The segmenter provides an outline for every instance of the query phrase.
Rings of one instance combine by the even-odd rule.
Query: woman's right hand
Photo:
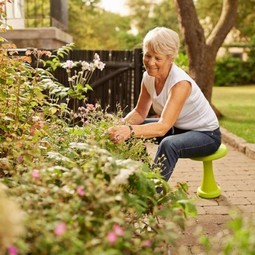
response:
[[[122,143],[128,139],[130,138],[130,130],[128,126],[126,125],[121,125],[117,126],[111,127],[107,130],[111,140],[115,143],[118,144]]]

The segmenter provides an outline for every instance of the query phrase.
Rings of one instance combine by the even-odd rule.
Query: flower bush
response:
[[[73,96],[69,89],[64,87],[55,80],[50,71],[61,65],[61,57],[72,47],[68,45],[51,54],[46,51],[31,51],[27,53],[46,67],[42,69],[39,64],[33,68],[15,53],[11,55],[4,48],[0,53],[0,106],[1,110],[0,129],[0,166],[1,182],[9,188],[7,194],[16,206],[12,214],[24,212],[23,217],[17,220],[25,232],[15,232],[10,239],[6,231],[5,247],[7,254],[108,254],[162,254],[172,245],[185,224],[186,217],[196,214],[194,206],[187,196],[185,185],[181,185],[173,191],[162,179],[157,170],[150,170],[151,160],[146,151],[146,141],[132,138],[126,143],[118,145],[111,142],[106,131],[111,125],[122,123],[122,113],[110,114],[98,104],[92,105],[86,102],[86,89],[78,91],[84,96],[76,98],[84,100],[84,106],[79,108],[74,117],[80,117],[83,126],[70,125],[67,116],[73,116],[68,106],[62,99]],[[98,68],[102,68],[103,64],[96,55]],[[163,188],[163,192],[159,194],[155,189],[159,186]],[[82,84],[76,79],[75,83],[86,87],[87,82]],[[6,220],[7,214],[1,214]],[[12,224],[18,225],[14,220]],[[3,234],[0,238],[4,241]]]
[[[172,244],[178,234],[177,228],[184,225],[185,217],[189,213],[188,200],[184,200],[185,192],[180,188],[176,193],[169,189],[165,194],[160,195],[156,193],[153,179],[158,179],[157,175],[152,173],[145,165],[133,160],[113,157],[110,152],[94,144],[87,143],[85,136],[78,141],[74,139],[60,152],[50,150],[47,154],[47,163],[40,162],[28,171],[22,174],[22,178],[18,175],[12,177],[10,184],[12,194],[16,200],[29,215],[26,225],[27,234],[24,239],[16,244],[21,254],[87,254],[117,254],[121,252],[128,254],[161,254],[166,248],[165,244]],[[163,203],[162,199],[169,201],[168,205]],[[162,216],[166,221],[163,225],[161,221]]]
[[[98,104],[93,105],[86,101],[86,93],[90,87],[88,83],[95,68],[103,69],[104,65],[97,54],[92,63],[82,62],[73,63],[69,61],[61,64],[61,58],[69,52],[73,45],[67,45],[59,49],[53,54],[47,51],[28,51],[27,55],[36,59],[37,66],[33,69],[28,62],[29,58],[21,58],[14,50],[12,55],[6,49],[8,45],[0,48],[0,213],[0,253],[9,255],[80,254],[110,255],[117,254],[167,254],[169,246],[175,246],[175,241],[181,233],[187,217],[196,213],[194,205],[188,197],[186,184],[179,184],[174,190],[162,179],[157,169],[151,170],[151,159],[146,152],[146,144],[154,141],[133,138],[125,143],[116,145],[111,142],[106,131],[109,126],[122,123],[122,113],[110,114]],[[206,248],[206,254],[254,254],[254,224],[241,216],[229,222],[229,232],[210,241],[205,237],[200,239]],[[70,87],[66,88],[55,79],[51,72],[60,66],[66,69],[69,77]],[[69,99],[82,100],[84,104],[77,112],[67,106]],[[0,0],[0,25],[4,25],[5,15],[3,11],[4,2]],[[82,126],[76,126],[72,120],[78,118]],[[157,193],[157,187],[162,188],[162,193]],[[223,239],[220,247],[216,245]]]

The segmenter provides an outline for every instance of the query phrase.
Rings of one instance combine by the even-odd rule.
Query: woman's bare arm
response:
[[[135,125],[139,125],[139,124],[143,123],[143,122],[147,116],[150,109],[152,103],[151,100],[150,96],[145,87],[143,83],[141,86],[141,90],[137,103],[136,107],[124,118],[127,123]]]
[[[155,123],[151,123],[142,125],[137,125],[133,126],[136,138],[137,137],[141,137],[148,138],[164,136],[172,126],[173,126],[177,119],[181,111],[186,100],[187,99],[191,92],[191,84],[187,81],[182,81],[178,83],[172,88],[172,89],[166,104],[160,117],[159,121]]]
[[[142,124],[144,125],[135,124],[135,121],[144,120],[144,116],[148,114],[149,109],[147,108],[149,104],[142,105],[143,99],[142,100],[143,93],[142,93],[139,101],[137,107],[133,113],[131,112],[129,117],[127,118],[127,122],[129,119],[134,132],[134,136],[140,138],[152,138],[157,137],[164,136],[167,132],[175,123],[181,111],[186,100],[191,92],[191,84],[187,81],[181,81],[175,85],[172,89],[166,104],[164,108],[160,118],[158,122],[154,123]],[[130,129],[127,125],[120,125],[109,129],[110,138],[117,143],[121,143],[129,138],[131,134]],[[132,118],[136,116],[136,112],[139,117],[132,122]],[[148,103],[148,97],[145,103]]]

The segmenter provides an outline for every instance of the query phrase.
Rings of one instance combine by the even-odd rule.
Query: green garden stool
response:
[[[219,197],[221,193],[221,189],[220,188],[217,184],[214,177],[213,166],[213,160],[215,160],[219,159],[223,157],[227,154],[227,149],[226,145],[222,144],[221,144],[217,151],[214,153],[210,155],[202,157],[199,157],[191,158],[192,160],[201,161],[203,162],[203,176],[201,185],[197,190],[197,195],[203,198],[214,198]]]

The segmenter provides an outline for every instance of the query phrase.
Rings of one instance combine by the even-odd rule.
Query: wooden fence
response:
[[[65,56],[65,60],[69,59],[75,61],[83,60],[89,62],[93,60],[95,52],[100,56],[101,61],[105,63],[105,68],[101,71],[99,70],[95,70],[89,83],[93,90],[87,94],[89,104],[99,102],[104,110],[107,108],[109,112],[116,112],[118,106],[125,112],[130,111],[134,106],[138,98],[140,91],[140,85],[142,78],[143,72],[142,53],[142,49],[136,49],[132,51],[125,50],[125,51],[90,50],[72,50],[66,58]],[[68,87],[67,73],[66,75],[66,69],[58,68],[53,75],[58,79],[58,81]]]

